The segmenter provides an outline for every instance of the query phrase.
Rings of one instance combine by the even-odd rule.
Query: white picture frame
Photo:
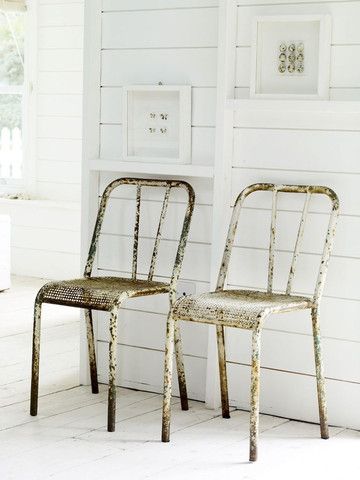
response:
[[[186,164],[191,163],[191,86],[177,85],[133,85],[123,87],[123,161],[146,162],[170,164]]]
[[[258,16],[254,18],[251,53],[250,98],[265,99],[282,99],[329,100],[331,44],[331,15],[284,15]],[[309,65],[305,65],[304,75],[279,75],[276,69],[276,46],[290,41],[301,41],[305,47],[305,62],[309,58]],[[270,64],[270,60],[274,59],[274,65]]]

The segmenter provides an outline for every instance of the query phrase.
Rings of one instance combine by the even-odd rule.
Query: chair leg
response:
[[[85,309],[85,315],[87,336],[89,361],[91,381],[92,391],[93,394],[98,394],[99,392],[97,373],[96,352],[95,346],[93,324],[92,313],[91,309]]]
[[[229,406],[228,391],[227,375],[226,366],[225,338],[224,331],[224,326],[216,326],[217,336],[218,355],[220,380],[221,394],[222,414],[223,418],[230,418]]]
[[[319,319],[319,313],[318,308],[313,308],[311,314],[312,312],[312,318],[313,336],[314,342],[315,364],[316,368],[317,388],[319,410],[320,424],[321,434],[321,438],[325,439],[329,439],[329,433],[327,419],[327,409],[325,387],[325,383],[323,367],[321,348],[321,341]]]
[[[167,319],[166,336],[165,355],[164,378],[163,410],[162,421],[162,442],[170,442],[170,427],[171,405],[172,372],[173,360],[174,341],[175,327],[175,321],[172,316],[171,312],[170,312]]]
[[[252,340],[252,357],[251,380],[251,402],[250,425],[250,454],[249,459],[252,463],[257,460],[257,449],[259,426],[259,404],[260,382],[260,348],[261,346],[260,341],[261,337],[259,328],[253,329]]]
[[[116,362],[117,340],[117,328],[118,308],[116,307],[111,311],[110,320],[110,332],[109,355],[109,374],[108,407],[108,425],[107,429],[110,433],[115,431],[116,409]]]
[[[40,350],[41,317],[42,304],[37,298],[35,302],[34,313],[33,334],[32,357],[32,366],[31,389],[30,414],[32,416],[36,416],[38,411],[38,401],[39,379],[39,372]]]
[[[178,322],[175,322],[174,329],[174,338],[176,359],[178,378],[179,389],[181,402],[181,406],[182,410],[186,411],[189,409],[188,405],[188,401],[186,383],[185,373],[184,366],[182,348],[181,335],[179,326]]]

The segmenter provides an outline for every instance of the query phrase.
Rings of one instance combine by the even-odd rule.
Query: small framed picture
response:
[[[123,159],[129,161],[163,163],[186,164],[191,162],[191,86],[149,85],[136,85],[123,87]]]
[[[330,67],[331,31],[331,15],[280,15],[278,16],[265,16],[255,17],[253,25],[252,55],[251,68],[250,96],[254,98],[299,99],[329,99]]]

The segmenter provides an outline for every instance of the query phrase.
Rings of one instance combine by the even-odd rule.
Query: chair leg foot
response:
[[[110,433],[115,431],[116,414],[116,360],[117,338],[117,323],[118,309],[111,310],[110,321],[110,332],[109,355],[109,379],[108,402],[108,424],[107,429]]]
[[[313,331],[314,347],[315,361],[316,373],[317,385],[318,401],[321,437],[323,439],[329,439],[329,433],[327,415],[327,408],[325,386],[325,382],[322,358],[321,343],[320,327],[319,322],[319,313],[318,308],[312,308],[312,323]]]
[[[35,302],[34,313],[33,334],[32,357],[31,389],[30,412],[30,416],[37,416],[38,410],[38,401],[39,379],[40,346],[41,319],[41,311],[42,305],[37,298]]]
[[[171,397],[172,379],[173,357],[174,344],[175,332],[175,322],[170,312],[168,316],[166,330],[165,360],[164,371],[164,385],[163,402],[162,425],[162,434],[161,438],[162,442],[170,442],[170,429],[171,407]]]
[[[250,424],[250,452],[249,459],[252,463],[257,460],[257,450],[259,426],[259,404],[260,382],[260,329],[258,328],[253,331],[252,340],[252,357],[251,380],[251,401]]]

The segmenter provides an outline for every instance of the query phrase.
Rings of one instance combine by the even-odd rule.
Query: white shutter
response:
[[[26,0],[0,0],[0,10],[5,11],[10,11],[8,12],[15,11],[25,11],[26,9]]]

